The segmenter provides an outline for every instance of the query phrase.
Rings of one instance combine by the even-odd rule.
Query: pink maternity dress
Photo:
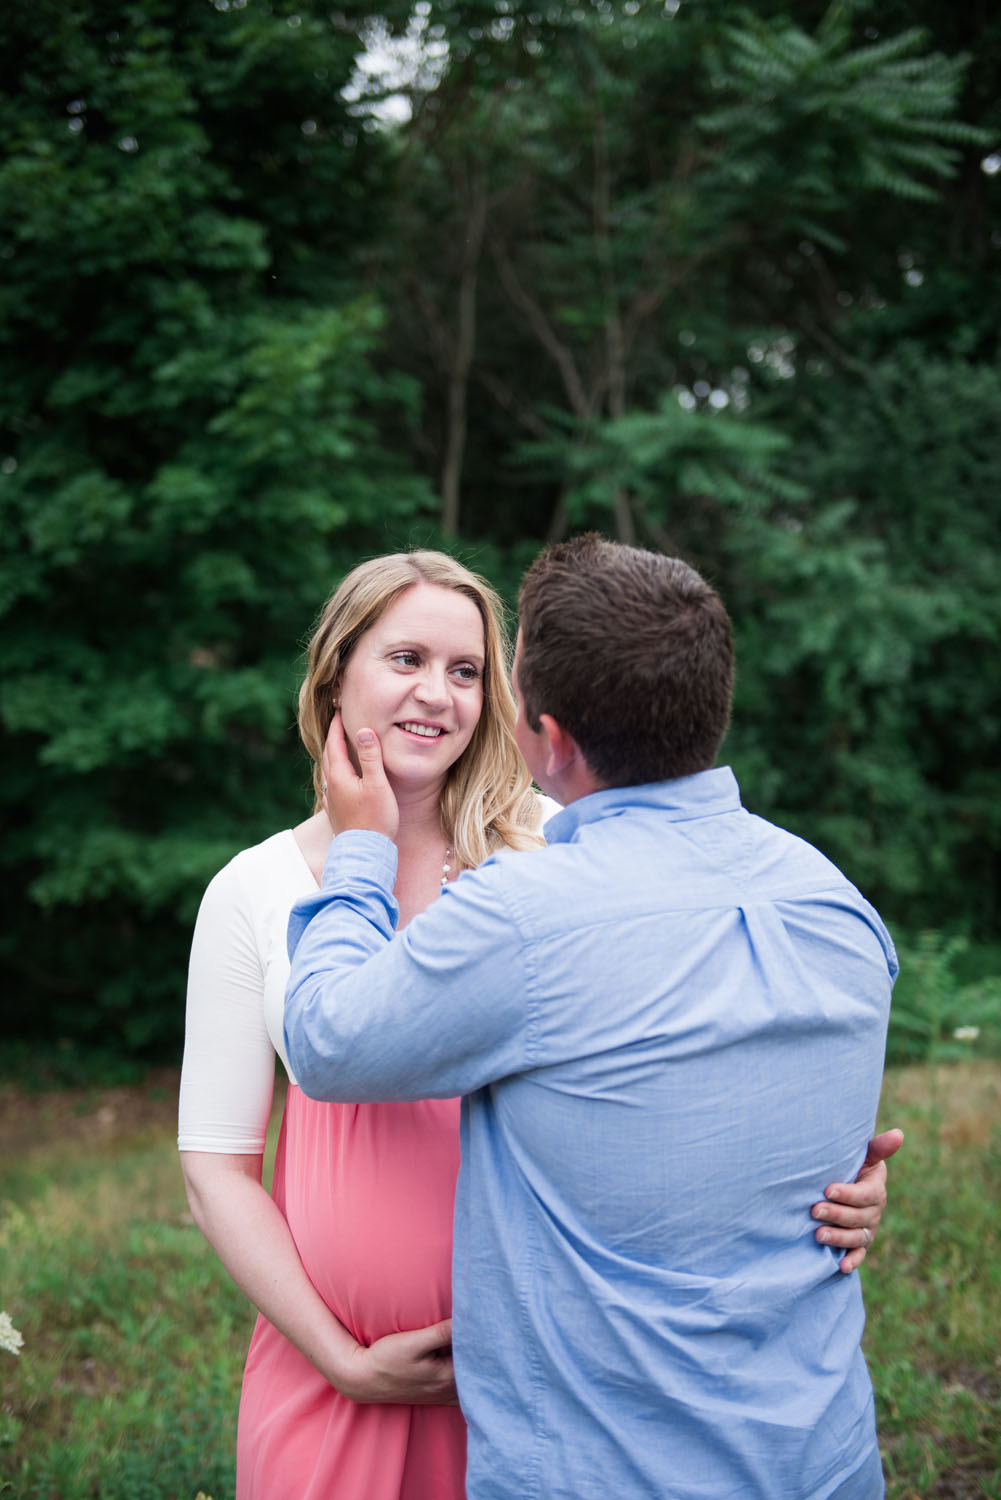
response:
[[[335,1315],[359,1341],[369,1343],[389,1332],[428,1326],[450,1315],[452,1217],[459,1152],[457,1100],[370,1104],[325,1104],[310,1100],[290,1081],[276,1157],[272,1195],[289,1223],[305,1270]],[[291,832],[286,831],[240,854],[213,879],[204,896],[192,944],[178,1140],[182,1150],[260,1153],[271,1105],[275,1050],[284,1059],[281,1018],[288,963],[284,941],[291,904],[316,886]],[[237,1500],[464,1500],[465,1428],[459,1408],[361,1405],[342,1397],[266,1319],[258,1317],[245,1367],[237,1441]]]
[[[458,1159],[458,1100],[349,1105],[316,1103],[290,1085],[277,1157],[273,1193],[289,1222],[307,1272],[328,1305],[356,1339],[367,1344],[390,1332],[426,1326],[450,1315],[451,1224]],[[272,1325],[259,1316],[247,1360],[239,1418],[237,1500],[447,1500],[464,1495],[465,1429],[459,1408],[359,1405],[339,1395]]]

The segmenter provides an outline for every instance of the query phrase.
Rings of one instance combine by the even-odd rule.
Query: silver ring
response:
[[[872,1242],[872,1235],[870,1231],[867,1227],[862,1227],[862,1233],[864,1237],[864,1248],[868,1249]]]
[[[321,798],[326,795],[327,787],[327,782],[323,781],[321,785]]]

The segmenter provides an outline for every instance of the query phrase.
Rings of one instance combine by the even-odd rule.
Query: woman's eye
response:
[[[392,659],[396,664],[406,667],[416,667],[419,663],[419,658],[416,652],[407,651],[395,653]]]
[[[479,669],[471,664],[462,664],[454,669],[455,674],[461,681],[471,683],[477,681],[480,675]]]

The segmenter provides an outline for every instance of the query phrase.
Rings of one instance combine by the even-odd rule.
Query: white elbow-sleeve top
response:
[[[316,889],[316,882],[290,829],[236,855],[209,883],[201,903],[194,932],[189,965],[184,1050],[180,1090],[178,1146],[182,1150],[255,1155],[263,1151],[272,1101],[276,1052],[294,1082],[285,1052],[283,1033],[284,996],[289,972],[286,938],[289,914],[294,902]]]

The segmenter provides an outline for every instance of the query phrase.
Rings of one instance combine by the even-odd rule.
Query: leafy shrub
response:
[[[967,938],[929,930],[904,943],[900,953],[901,968],[892,1003],[886,1060],[891,1064],[919,1061],[934,1062],[969,1058],[973,1052],[980,1055],[1001,1056],[1001,975],[989,974],[964,982],[957,976],[963,962],[973,957]]]

